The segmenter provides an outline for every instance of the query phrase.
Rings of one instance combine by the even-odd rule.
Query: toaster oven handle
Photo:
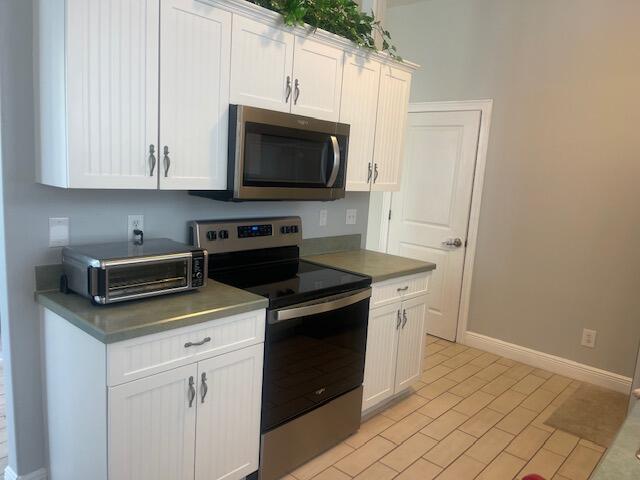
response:
[[[330,140],[332,145],[333,155],[333,163],[332,170],[330,175],[326,186],[330,188],[333,187],[336,181],[340,166],[341,160],[341,156],[338,141],[336,135],[331,135]]]

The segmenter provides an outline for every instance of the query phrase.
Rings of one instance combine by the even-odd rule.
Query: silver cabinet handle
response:
[[[397,318],[396,329],[399,329],[402,321],[401,313],[399,309],[397,312]]]
[[[184,344],[184,348],[188,348],[194,346],[200,346],[211,341],[211,337],[205,337],[204,339],[198,342],[188,342]]]
[[[379,175],[378,166],[376,162],[374,165],[374,176],[373,183],[376,183],[377,180]]]
[[[372,178],[373,172],[372,164],[370,161],[368,164],[368,168],[367,183],[370,183]]]
[[[148,159],[150,171],[150,176],[153,176],[156,164],[155,150],[155,146],[153,144],[149,145],[149,155]]]
[[[189,404],[189,408],[191,408],[196,395],[196,391],[194,385],[194,377],[190,375],[189,380],[189,390],[188,394]]]
[[[164,155],[163,159],[164,163],[164,176],[168,178],[168,173],[171,165],[171,161],[169,155],[169,150],[168,146],[164,146]]]
[[[297,105],[297,102],[300,95],[300,84],[298,79],[295,79],[294,85],[295,89],[294,96],[294,105]]]
[[[406,286],[402,288],[397,288],[397,292],[401,292],[406,291],[409,289],[409,286]]]
[[[326,186],[329,188],[333,187],[336,181],[339,171],[341,160],[341,155],[337,137],[331,134],[330,138],[333,152],[333,161],[332,170]]]
[[[406,309],[403,309],[403,315],[402,313],[403,319],[402,328],[403,330],[406,324],[408,319],[407,318]]]
[[[286,81],[286,94],[285,103],[288,103],[292,92],[291,83],[291,77],[289,76],[287,76]]]
[[[201,378],[201,403],[204,403],[204,401],[208,391],[207,378],[206,373],[202,373]]]

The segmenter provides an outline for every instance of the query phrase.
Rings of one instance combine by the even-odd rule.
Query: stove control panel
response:
[[[189,224],[192,245],[206,249],[210,254],[234,252],[238,251],[293,246],[300,246],[302,241],[302,225],[300,217],[281,217],[277,218],[269,218],[226,220],[194,221]]]
[[[262,224],[260,225],[242,225],[237,227],[238,234],[238,238],[258,237],[267,236],[271,236],[273,233],[273,226],[270,224]]]

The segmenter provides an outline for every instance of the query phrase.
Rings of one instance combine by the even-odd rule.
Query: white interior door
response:
[[[227,181],[227,162],[229,87],[232,14],[203,3],[192,0],[169,0],[163,3],[161,21],[160,147],[160,189],[225,189]]]
[[[458,111],[454,112],[418,112],[409,114],[406,139],[401,191],[393,194],[388,248],[390,253],[437,263],[437,268],[432,275],[427,318],[427,333],[453,341],[456,335],[466,242],[481,115],[481,111]]]

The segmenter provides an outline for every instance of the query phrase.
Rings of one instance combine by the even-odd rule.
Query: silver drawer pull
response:
[[[397,288],[397,292],[401,292],[406,291],[409,289],[409,286],[406,286],[402,288]]]
[[[211,341],[211,337],[205,337],[204,339],[199,342],[188,342],[184,344],[184,348],[188,348],[194,346],[200,346]]]

